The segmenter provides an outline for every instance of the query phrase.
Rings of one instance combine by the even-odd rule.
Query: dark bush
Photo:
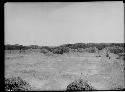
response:
[[[7,44],[9,45],[5,45],[5,50],[26,50],[30,48],[28,46],[18,45],[20,44],[11,45]]]
[[[73,49],[83,48],[84,49],[87,47],[85,43],[77,43],[73,45]]]
[[[124,53],[125,51],[125,49],[123,47],[115,46],[116,47],[109,48],[110,52],[116,54],[120,53]]]
[[[63,53],[69,53],[70,49],[69,47],[62,47]]]
[[[91,53],[95,53],[99,50],[95,47],[90,47],[85,49],[87,53],[88,52]]]
[[[59,54],[68,53],[69,52],[69,48],[67,47],[60,47],[62,46],[54,48],[52,52],[54,53],[52,54]]]
[[[83,81],[83,79],[78,79],[80,80],[77,80],[73,82],[67,86],[67,91],[84,91],[95,90],[90,84],[89,85],[87,81]]]
[[[10,78],[5,78],[5,91],[30,91],[31,90],[31,86],[28,84],[30,83],[28,83],[24,80],[23,80],[19,77],[14,77]]]

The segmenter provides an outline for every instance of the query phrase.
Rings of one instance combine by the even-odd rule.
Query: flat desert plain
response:
[[[5,54],[5,77],[8,78],[12,77],[12,76],[16,77],[18,76],[27,81],[31,85],[33,90],[66,90],[67,86],[75,80],[82,78],[85,80],[87,80],[95,89],[100,90],[108,90],[118,88],[120,88],[124,86],[124,60],[119,58],[119,59],[116,57],[118,56],[112,53],[110,59],[104,56],[99,57],[98,58],[96,53],[85,53],[67,54],[59,55],[47,56],[41,53],[37,52],[30,52],[20,53],[17,51],[12,52],[14,53],[7,53],[10,51],[6,51]]]

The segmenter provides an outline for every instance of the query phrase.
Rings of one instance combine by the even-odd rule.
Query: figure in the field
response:
[[[105,52],[107,58],[108,57],[110,60],[110,54],[109,56],[110,52],[109,48],[106,48],[106,54]]]

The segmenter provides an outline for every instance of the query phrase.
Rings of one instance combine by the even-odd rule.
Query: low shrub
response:
[[[22,80],[22,78],[18,77],[13,77],[11,78],[5,78],[5,91],[30,91],[31,90],[31,86],[29,85],[30,84],[25,81],[26,80]]]
[[[86,48],[85,51],[91,53],[95,53],[99,50],[95,47],[88,47],[90,48]]]
[[[63,54],[64,53],[62,49],[62,48],[57,47],[59,48],[54,48],[52,52],[54,54]]]
[[[87,82],[89,81],[85,81],[82,79],[78,79],[80,80],[77,80],[73,82],[67,86],[67,91],[83,91],[96,90]]]
[[[111,54],[112,53],[117,54],[121,53],[125,53],[125,49],[123,47],[115,46],[114,47],[110,47],[109,49]]]

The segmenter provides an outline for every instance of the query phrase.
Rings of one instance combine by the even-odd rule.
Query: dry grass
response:
[[[109,59],[105,57],[96,57],[96,54],[94,53],[87,53],[67,54],[62,55],[46,56],[42,55],[44,54],[38,53],[27,53],[29,52],[24,53],[26,54],[14,52],[16,53],[6,54],[5,55],[5,77],[8,78],[12,77],[13,76],[19,76],[24,79],[28,81],[31,85],[34,90],[66,90],[67,86],[72,82],[77,79],[81,78],[85,79],[90,82],[93,87],[98,90],[107,90],[118,87],[123,87],[124,85],[124,76],[123,72],[124,72],[123,68],[124,61],[121,59],[116,59],[115,56],[112,55],[111,59]]]

